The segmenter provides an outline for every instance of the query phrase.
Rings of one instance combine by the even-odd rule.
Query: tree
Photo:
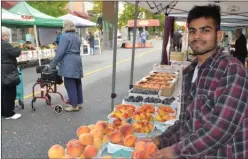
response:
[[[160,22],[160,26],[156,27],[149,27],[148,30],[149,33],[159,32],[163,31],[164,27],[165,14],[156,14],[152,13],[149,11],[145,9],[138,7],[138,19],[142,19],[143,17],[142,15],[144,14],[144,18],[147,19],[158,19]],[[136,18],[135,17],[135,5],[127,3],[125,4],[124,5],[124,9],[122,14],[120,15],[119,20],[119,28],[121,28],[123,26],[127,25],[128,20]]]
[[[102,16],[102,11],[103,13],[102,9],[102,5],[103,7],[102,2],[103,1],[95,1],[93,2],[93,6],[92,10],[88,10],[88,12],[92,17],[91,21],[92,19],[92,21],[97,23],[98,22],[98,18]]]
[[[33,7],[41,12],[45,13],[46,14],[54,17],[58,17],[64,15],[68,13],[68,10],[66,8],[67,3],[68,5],[68,1],[27,1],[27,3]]]
[[[128,20],[134,19],[135,17],[135,5],[134,5],[127,3],[125,4],[124,5],[124,9],[122,13],[119,17],[119,28],[121,28],[123,26],[127,25]],[[145,9],[138,7],[138,17],[140,17],[142,12],[146,11],[145,10]]]

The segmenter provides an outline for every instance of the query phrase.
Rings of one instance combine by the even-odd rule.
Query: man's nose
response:
[[[194,35],[194,39],[197,40],[201,39],[202,37],[202,35],[200,31],[196,31]]]

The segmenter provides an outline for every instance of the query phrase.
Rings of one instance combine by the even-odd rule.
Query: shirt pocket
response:
[[[202,95],[198,96],[199,103],[198,108],[199,108],[198,110],[200,114],[199,116],[200,116],[202,121],[205,121],[203,120],[207,121],[209,120],[209,116],[212,111],[213,111],[214,107],[214,99],[206,95]]]

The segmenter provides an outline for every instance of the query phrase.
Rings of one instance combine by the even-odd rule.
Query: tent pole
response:
[[[40,53],[38,51],[40,50],[38,48],[39,46],[37,33],[37,29],[36,25],[34,25],[34,29],[35,39],[36,43],[35,41],[36,45],[36,50],[38,53],[38,55],[39,65],[41,65],[41,60]]]
[[[139,1],[136,1],[135,4],[135,15],[134,24],[133,41],[132,53],[131,66],[130,81],[129,89],[132,89],[133,87],[133,80],[134,68],[135,52],[136,36],[137,25],[138,11],[138,5]]]
[[[120,2],[116,1],[115,4],[116,2],[115,11],[115,16],[116,14],[115,18],[114,31],[114,40],[113,55],[113,62],[112,77],[112,87],[111,100],[112,98],[111,103],[111,111],[113,111],[114,107],[114,100],[117,95],[116,96],[115,89],[116,73],[116,64],[117,48],[117,36],[118,20],[118,3]]]

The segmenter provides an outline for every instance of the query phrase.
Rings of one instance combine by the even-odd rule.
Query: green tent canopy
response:
[[[19,2],[19,3],[8,11],[21,15],[28,15],[33,17],[34,19],[34,25],[38,26],[39,27],[62,27],[63,25],[63,20],[47,15],[46,14],[39,11],[32,7],[28,4],[25,2]]]
[[[2,14],[1,21],[2,25],[9,26],[33,26],[34,24],[34,19],[30,18],[32,19],[26,19],[21,15],[10,12],[2,8]]]

